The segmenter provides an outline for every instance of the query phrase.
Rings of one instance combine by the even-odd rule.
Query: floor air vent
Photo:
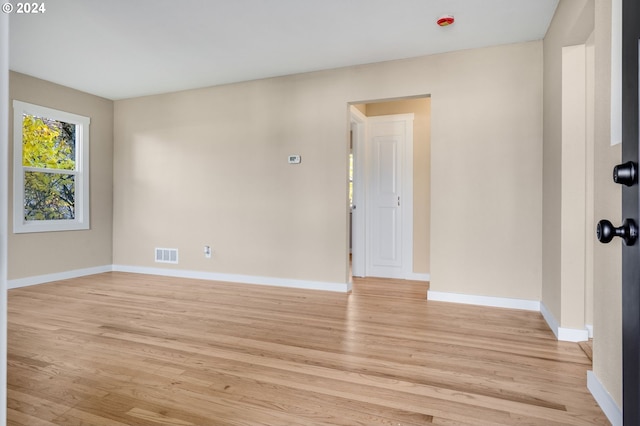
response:
[[[155,248],[155,262],[160,263],[169,263],[178,264],[178,249],[159,248]]]

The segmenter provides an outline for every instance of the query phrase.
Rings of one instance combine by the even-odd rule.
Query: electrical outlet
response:
[[[204,254],[206,258],[211,258],[212,254],[212,251],[210,246],[206,245],[205,247],[204,245]]]

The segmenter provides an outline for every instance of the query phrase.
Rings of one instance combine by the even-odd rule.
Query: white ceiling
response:
[[[559,0],[46,0],[44,14],[10,14],[10,66],[13,70],[111,99],[120,99],[290,74],[413,57],[456,50],[543,39]],[[453,14],[456,20],[454,25],[442,28],[434,22],[443,14]]]

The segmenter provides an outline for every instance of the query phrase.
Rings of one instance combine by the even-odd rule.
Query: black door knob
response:
[[[631,186],[637,183],[637,164],[631,161],[615,166],[613,170],[613,179],[615,183],[622,184],[627,186]]]
[[[623,225],[617,228],[613,226],[611,222],[607,220],[602,220],[598,222],[596,231],[598,240],[602,243],[608,243],[616,236],[623,238],[625,245],[630,246],[634,244],[638,236],[638,229],[636,223],[631,219],[626,219],[623,223]]]

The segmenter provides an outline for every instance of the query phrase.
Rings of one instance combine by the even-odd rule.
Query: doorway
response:
[[[430,96],[419,97],[350,104],[349,172],[350,256],[352,277],[379,277],[429,281],[430,163]],[[404,158],[408,161],[399,164],[396,160]],[[382,175],[385,181],[379,181]]]

